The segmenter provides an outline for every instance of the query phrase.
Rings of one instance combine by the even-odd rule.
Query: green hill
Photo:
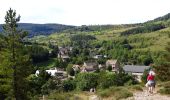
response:
[[[68,29],[76,27],[74,26],[69,25],[57,24],[39,24],[25,23],[19,23],[18,28],[21,29],[28,31],[29,35],[29,37],[31,37],[41,35],[49,35],[55,32],[63,32],[61,31]],[[1,33],[3,29],[2,28],[2,23],[0,26],[0,31]]]
[[[40,44],[47,48],[51,44],[61,46],[73,46],[73,48],[77,48],[79,52],[79,56],[80,55],[85,58],[88,58],[96,54],[108,55],[108,58],[119,59],[121,62],[126,63],[141,64],[145,64],[147,65],[148,63],[157,62],[159,57],[165,52],[165,48],[167,44],[167,42],[170,42],[169,36],[170,32],[169,20],[152,20],[154,21],[150,21],[143,23],[134,24],[112,25],[95,25],[87,26],[85,25],[76,27],[69,29],[67,29],[61,32],[51,34],[47,36],[42,35],[27,39],[31,42]],[[88,38],[85,37],[93,37],[95,38],[91,40]],[[74,39],[74,37],[79,37],[82,39]],[[77,57],[73,58],[76,59],[80,59]],[[86,57],[81,55],[85,55],[86,53]],[[84,61],[83,58],[82,61]],[[85,46],[80,46],[83,45]]]

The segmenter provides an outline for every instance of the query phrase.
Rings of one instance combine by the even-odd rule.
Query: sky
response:
[[[10,8],[16,10],[17,14],[21,14],[21,21],[19,22],[26,23],[38,23],[42,24],[47,23],[56,23],[70,25],[96,25],[101,24],[99,25],[108,24],[123,24],[138,23],[147,21],[164,15],[168,13],[170,13],[170,0],[0,0],[0,24],[4,23],[4,17],[6,13],[6,11]]]

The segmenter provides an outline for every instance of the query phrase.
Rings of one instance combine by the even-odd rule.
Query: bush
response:
[[[162,94],[165,94],[170,95],[170,88],[162,88],[164,89],[160,89],[158,92]]]
[[[115,81],[114,77],[115,79],[115,74],[111,73],[102,73],[102,71],[99,75],[98,83],[98,87],[103,89],[108,88],[115,85]]]
[[[75,81],[70,79],[68,80],[63,81],[63,90],[67,92],[70,91],[74,90],[76,86],[76,83],[74,82]]]
[[[71,76],[74,76],[75,74],[75,72],[73,68],[72,69],[73,65],[72,64],[68,64],[67,69],[66,69],[68,74]]]
[[[98,94],[99,96],[104,97],[109,97],[112,93],[112,91],[111,93],[109,89],[106,90],[100,91]]]
[[[80,73],[76,75],[76,80],[77,84],[76,82],[76,88],[79,90],[84,90],[82,91],[87,90],[87,91],[91,88],[96,88],[98,84],[97,83],[98,78],[99,78],[97,73]]]
[[[162,87],[158,92],[162,94],[165,94],[170,95],[170,81],[166,82],[165,82],[159,85],[160,86]]]

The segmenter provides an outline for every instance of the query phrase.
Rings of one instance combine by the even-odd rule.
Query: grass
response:
[[[170,88],[164,88],[166,87],[162,88],[158,91],[158,92],[162,94],[169,95],[170,95]]]
[[[89,32],[75,32],[74,34],[86,34],[95,35],[95,36],[97,39],[97,41],[109,40],[113,40],[118,41],[122,40],[126,38],[129,42],[134,48],[133,50],[142,50],[146,51],[149,50],[154,52],[163,51],[165,50],[166,44],[169,40],[170,41],[168,38],[168,34],[170,33],[170,28],[166,28],[161,30],[149,33],[136,34],[132,34],[127,36],[121,36],[120,33],[128,29],[133,28],[131,27],[126,28],[126,27],[123,28],[124,27],[116,29],[111,29],[99,31]],[[55,41],[55,44],[60,46],[64,44],[69,44],[70,42],[70,36],[73,34],[68,33],[55,33],[48,36],[37,36],[32,38],[31,41],[33,42],[35,41],[39,43],[43,43],[48,44],[50,40],[51,41]],[[142,43],[143,41],[143,45]]]
[[[131,91],[143,91],[142,87],[143,89],[143,86],[139,85],[133,85],[131,86],[127,86],[127,89]]]
[[[103,90],[99,90],[97,94],[103,98],[110,98],[118,100],[120,99],[127,98],[133,96],[133,93],[128,90],[127,88],[123,87],[111,87],[111,88]]]
[[[58,93],[58,92],[54,92],[50,94],[50,95],[47,97],[48,98],[48,100],[74,100],[74,96],[73,93],[70,92],[69,93]],[[82,100],[77,98],[77,100]],[[75,97],[76,98],[76,97]]]
[[[165,95],[170,95],[170,81],[166,81],[168,82],[163,82],[157,86],[161,87],[160,88],[158,92]]]
[[[130,91],[139,90],[141,91],[141,86],[139,85],[135,85],[133,86],[129,86],[115,87],[111,87],[107,89],[103,89],[105,90],[101,89],[97,90],[97,93],[91,93],[87,91],[80,91],[64,92],[60,92],[60,93],[56,91],[51,92],[48,96],[45,97],[49,100],[89,100],[90,98],[91,97],[95,95],[99,96],[98,97],[98,98],[110,100],[117,100],[124,99],[130,97],[134,96],[132,95],[134,94]]]
[[[60,93],[56,91],[55,91],[51,93],[47,96],[46,96],[48,100],[89,100],[90,96],[95,95],[90,93],[89,92],[83,91],[79,92],[81,91],[78,91],[66,92],[62,92]]]

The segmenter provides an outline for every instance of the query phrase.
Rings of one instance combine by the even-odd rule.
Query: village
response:
[[[72,68],[75,74],[73,76],[68,74],[67,71],[63,68],[56,68],[58,67],[51,68],[45,71],[52,76],[56,76],[61,80],[66,80],[71,77],[72,78],[74,78],[76,73],[92,73],[100,70],[101,71],[105,71],[114,73],[118,73],[120,69],[123,69],[124,72],[134,76],[137,81],[140,82],[141,82],[141,78],[145,70],[147,70],[151,67],[150,66],[140,65],[124,65],[120,63],[117,59],[107,59],[105,63],[104,64],[100,64],[95,60],[105,58],[108,56],[104,55],[95,55],[94,57],[93,55],[93,60],[85,61],[84,62],[82,65],[74,64],[73,63]],[[70,57],[69,56],[69,52],[71,52],[73,48],[74,47],[59,47],[59,49],[58,58],[62,59],[63,62],[65,62],[69,61]],[[37,70],[35,74],[37,77],[39,73],[39,70]]]

